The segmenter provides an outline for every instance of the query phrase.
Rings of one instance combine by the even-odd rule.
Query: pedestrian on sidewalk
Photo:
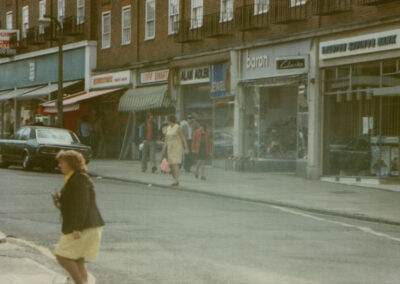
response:
[[[105,158],[107,154],[106,148],[105,135],[106,122],[104,114],[100,113],[99,112],[96,116],[95,122],[93,130],[93,152],[96,158]]]
[[[194,119],[193,115],[189,115],[188,114],[187,119],[182,120],[180,124],[184,135],[187,142],[189,146],[192,144],[193,130],[192,126]],[[192,154],[190,147],[189,148],[189,153],[188,153],[184,155],[183,166],[186,172],[190,172],[193,161],[191,160],[193,159]]]
[[[185,153],[189,153],[187,142],[183,134],[182,129],[178,123],[176,118],[173,114],[168,117],[168,126],[164,143],[162,153],[163,151],[163,156],[166,156],[166,152],[168,154],[167,159],[168,159],[168,163],[171,169],[174,182],[172,186],[179,186],[179,167],[182,162],[183,150],[183,145],[185,149]]]
[[[97,206],[93,182],[88,175],[85,160],[81,153],[71,150],[67,151],[60,151],[57,156],[58,165],[65,177],[64,186],[57,194],[54,201],[54,205],[60,209],[62,217],[62,235],[54,253],[58,262],[70,275],[76,284],[84,284],[88,283],[88,273],[85,262],[85,259],[96,260],[98,255],[104,221]]]
[[[139,135],[142,142],[143,140],[142,163],[142,172],[146,172],[149,158],[152,166],[152,173],[155,173],[157,169],[155,156],[156,148],[156,143],[158,139],[158,130],[157,125],[153,119],[153,115],[149,112],[146,117],[146,120],[140,127]]]
[[[78,131],[79,137],[82,143],[88,146],[92,145],[91,144],[92,125],[89,123],[89,116],[85,115],[84,115],[81,120],[81,121],[78,126]]]
[[[212,144],[211,133],[207,129],[206,125],[203,123],[194,133],[193,141],[191,147],[192,147],[192,151],[196,156],[197,160],[195,176],[197,179],[199,176],[199,171],[201,168],[201,179],[206,181],[205,172],[205,168],[206,160],[211,156],[212,152]]]

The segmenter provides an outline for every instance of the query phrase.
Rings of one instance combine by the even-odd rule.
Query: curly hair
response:
[[[62,150],[57,154],[56,158],[58,161],[62,160],[66,162],[75,172],[82,173],[86,173],[87,169],[86,162],[82,154],[74,150]]]

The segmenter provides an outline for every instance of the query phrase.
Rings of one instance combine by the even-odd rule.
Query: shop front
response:
[[[241,166],[243,170],[252,171],[295,172],[302,176],[306,175],[308,149],[308,102],[307,97],[309,62],[311,41],[302,41],[287,44],[249,49],[242,52],[241,61],[241,80],[240,85],[242,90],[244,111],[243,120],[243,162]]]
[[[400,126],[400,29],[387,29],[385,30],[367,31],[357,34],[349,34],[344,37],[322,40],[320,44],[320,64],[323,81],[324,115],[324,159],[323,170],[325,176],[371,176],[380,178],[399,177],[399,148]]]

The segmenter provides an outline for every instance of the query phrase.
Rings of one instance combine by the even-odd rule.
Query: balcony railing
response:
[[[235,19],[236,27],[240,30],[250,30],[254,29],[265,28],[269,26],[270,20],[269,5],[267,6],[254,4],[252,5],[247,5],[239,7],[235,10]]]
[[[233,33],[234,29],[233,12],[228,12],[226,13],[217,13],[209,14],[204,16],[204,30],[205,36],[210,37],[215,37],[225,35],[229,35]]]
[[[180,43],[184,43],[203,40],[202,39],[204,38],[203,21],[198,19],[187,19],[189,20],[177,21],[174,25],[174,36],[175,42]]]
[[[44,28],[43,30],[40,26],[38,27],[34,27],[27,29],[26,34],[26,43],[29,45],[37,45],[44,44],[46,41],[44,32]]]
[[[46,41],[53,41],[58,40],[59,36],[59,29],[58,31],[57,26],[52,23],[49,24],[49,25],[44,28],[44,37]]]
[[[313,14],[316,15],[326,15],[338,13],[351,11],[351,0],[313,0],[312,3]]]
[[[285,24],[293,22],[306,20],[309,16],[308,9],[308,4],[310,0],[307,1],[303,0],[271,0],[271,22],[275,24]]]
[[[85,30],[84,29],[85,27],[84,22],[84,18],[77,17],[75,16],[71,16],[73,17],[68,17],[63,20],[63,32],[65,36],[76,36],[84,34]]]
[[[379,5],[391,2],[400,2],[399,0],[359,0],[359,4],[361,5],[370,6]]]

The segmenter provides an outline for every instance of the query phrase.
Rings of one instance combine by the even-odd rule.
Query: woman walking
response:
[[[205,172],[205,165],[206,161],[210,156],[212,152],[212,148],[211,133],[209,132],[204,124],[203,124],[194,132],[192,146],[192,151],[197,157],[197,162],[196,166],[195,177],[198,178],[199,176],[199,170],[201,167],[201,179],[206,181]]]
[[[87,170],[84,158],[79,152],[70,150],[68,151],[60,151],[57,156],[58,164],[61,171],[65,176],[64,186],[56,195],[54,199],[54,205],[60,209],[62,217],[62,235],[57,247],[54,252],[59,263],[70,275],[76,284],[84,284],[88,283],[88,273],[85,263],[85,259],[96,260],[99,251],[102,229],[104,222],[97,206],[93,182],[87,174]]]
[[[179,186],[179,167],[182,162],[183,150],[182,143],[185,148],[185,153],[189,153],[188,145],[181,128],[179,124],[177,124],[177,118],[173,115],[168,115],[168,125],[162,152],[164,156],[168,153],[167,159],[171,169],[174,182],[172,186]]]

